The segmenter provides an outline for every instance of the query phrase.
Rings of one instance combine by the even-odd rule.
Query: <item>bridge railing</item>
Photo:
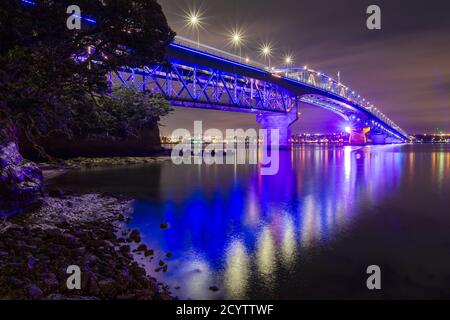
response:
[[[197,42],[180,36],[176,36],[174,42],[200,51],[209,53],[214,55],[247,65],[260,69],[267,71],[269,71],[269,67],[262,63],[230,53],[226,51],[222,50],[203,44]]]
[[[209,46],[177,35],[174,42],[193,49],[209,53],[213,55],[240,63],[244,65],[248,65],[286,78],[300,82],[328,91],[357,104],[362,107],[376,118],[381,120],[405,136],[408,134],[379,110],[372,104],[352,89],[333,78],[321,72],[306,67],[302,68],[296,68],[278,69],[272,68],[262,63]]]

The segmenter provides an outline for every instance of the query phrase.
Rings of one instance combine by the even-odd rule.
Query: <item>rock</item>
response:
[[[216,292],[220,289],[219,288],[215,286],[211,286],[210,288],[209,286],[209,290],[214,291],[212,292]]]
[[[49,273],[46,278],[45,278],[43,282],[47,288],[48,289],[50,290],[58,287],[60,283],[57,278],[55,274],[51,273]]]
[[[169,228],[169,223],[161,223],[160,225],[160,229],[163,229],[164,230]]]
[[[0,141],[0,203],[2,203],[0,210],[0,216],[9,216],[21,213],[33,207],[41,205],[42,201],[42,197],[43,177],[41,169],[35,164],[24,159],[20,154],[15,142],[8,143]]]
[[[37,286],[33,284],[31,284],[26,287],[26,289],[27,293],[31,299],[39,299],[43,297],[43,291]]]
[[[137,252],[143,252],[147,251],[147,248],[145,244],[140,244],[137,248],[132,251]]]
[[[134,230],[130,233],[129,238],[130,239],[135,242],[137,243],[141,242],[141,238],[140,234],[138,230]]]
[[[98,285],[100,289],[102,295],[104,295],[110,297],[115,297],[116,293],[117,289],[116,291],[115,281],[112,279],[106,279],[98,281]]]
[[[125,212],[130,202],[121,201],[111,197],[88,194],[81,196],[66,195],[65,199],[47,197],[43,199],[44,206],[40,209],[7,221],[7,227],[0,231],[0,261],[5,262],[0,264],[0,299],[56,299],[60,300],[83,299],[171,299],[169,288],[157,285],[157,280],[148,275],[141,264],[144,254],[147,256],[155,254],[144,244],[137,244],[137,250],[143,254],[139,260],[130,254],[130,246],[119,241],[125,225],[119,222],[118,212]],[[67,266],[72,264],[77,265],[82,269],[81,291],[68,291],[66,286],[67,274]],[[166,272],[169,267],[161,260],[162,264],[157,270]],[[72,201],[73,207],[67,207],[67,201]],[[141,237],[136,231],[132,238]]]
[[[152,256],[153,256],[154,252],[154,250],[150,249],[149,249],[145,251],[144,255],[145,257]]]
[[[40,260],[38,258],[37,260],[34,256],[30,255],[29,257],[28,255],[27,261],[27,265],[29,269],[33,269],[38,261]]]
[[[122,245],[121,247],[120,245],[119,251],[123,254],[129,254],[130,252],[130,246],[128,245]]]
[[[169,258],[173,257],[172,256],[172,254],[173,253],[170,252],[166,253],[166,257]]]

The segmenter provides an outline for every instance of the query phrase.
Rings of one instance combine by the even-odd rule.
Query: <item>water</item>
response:
[[[155,273],[159,279],[169,284],[179,298],[200,299],[236,299],[361,298],[450,298],[450,145],[389,145],[368,147],[304,146],[280,153],[280,172],[274,176],[260,176],[258,165],[173,165],[170,160],[149,165],[74,171],[57,178],[51,182],[65,189],[80,192],[109,192],[125,194],[136,199],[130,227],[140,229],[144,241],[158,254],[149,269],[154,270],[167,251],[174,255],[168,260],[169,270],[165,273]],[[366,287],[366,267],[373,264],[380,265],[382,273],[382,291],[369,291]],[[171,224],[168,230],[159,229],[162,222]],[[220,288],[215,292],[210,290],[211,285]]]

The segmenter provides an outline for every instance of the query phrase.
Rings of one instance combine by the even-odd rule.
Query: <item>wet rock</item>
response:
[[[171,297],[167,286],[158,286],[155,279],[146,274],[145,269],[138,264],[130,253],[130,246],[121,244],[117,235],[122,233],[123,224],[118,221],[118,211],[123,212],[126,208],[121,202],[113,198],[92,195],[74,196],[66,195],[66,199],[44,197],[44,207],[23,216],[18,216],[8,222],[9,226],[6,232],[0,229],[0,293],[0,299],[77,299],[166,299]],[[82,272],[82,290],[75,292],[69,292],[65,284],[68,276],[66,272],[68,265],[79,265]],[[146,255],[153,255],[153,251],[142,244],[137,247]],[[163,263],[159,270],[166,272],[169,267]],[[66,206],[67,200],[74,204],[72,208]]]
[[[130,233],[129,238],[130,239],[135,242],[137,243],[141,242],[141,238],[140,234],[138,230],[134,230]]]
[[[147,248],[145,244],[140,244],[137,248],[132,251],[135,252],[143,252],[147,251]]]
[[[124,254],[129,254],[130,252],[130,246],[128,245],[122,245],[121,247],[120,245],[119,251]]]
[[[169,228],[169,223],[161,223],[160,225],[160,229],[165,230]]]

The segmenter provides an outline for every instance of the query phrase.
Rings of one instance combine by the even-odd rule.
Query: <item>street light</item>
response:
[[[188,11],[185,16],[185,20],[186,24],[187,27],[191,28],[194,33],[194,37],[195,36],[195,32],[197,32],[197,44],[199,48],[200,46],[200,41],[199,30],[202,26],[203,18],[201,12],[198,10],[193,9]]]
[[[230,39],[229,43],[236,49],[237,47],[239,50],[239,56],[241,61],[242,59],[242,47],[244,40],[244,34],[242,30],[235,28],[237,29],[233,29],[230,34]]]
[[[260,55],[262,56],[266,59],[268,59],[269,66],[269,70],[271,66],[271,61],[270,59],[272,55],[272,47],[270,43],[263,43],[260,47]]]
[[[293,63],[294,58],[293,57],[291,54],[286,54],[284,58],[284,62],[286,67],[288,67],[292,65]]]

